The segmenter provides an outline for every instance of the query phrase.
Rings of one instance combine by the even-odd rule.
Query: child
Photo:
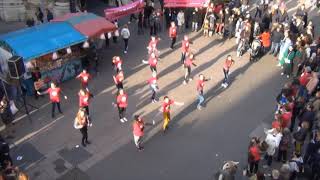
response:
[[[203,33],[204,37],[207,37],[209,32],[209,21],[206,19],[205,19],[203,27]]]

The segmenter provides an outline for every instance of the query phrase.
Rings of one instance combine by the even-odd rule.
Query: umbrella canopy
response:
[[[59,22],[64,21],[69,23],[82,34],[88,37],[97,37],[104,33],[111,32],[115,31],[117,29],[115,25],[109,21],[102,17],[96,15],[92,13],[69,13],[63,16],[59,17],[58,17],[52,20],[51,22]]]

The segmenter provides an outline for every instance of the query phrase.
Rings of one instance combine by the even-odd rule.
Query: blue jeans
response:
[[[271,47],[271,49],[270,53],[271,53],[275,56],[276,56],[278,52],[280,47],[280,43],[278,43],[272,42]]]
[[[204,97],[202,93],[199,93],[197,98],[198,100],[199,101],[197,106],[201,106],[201,105],[204,101]]]

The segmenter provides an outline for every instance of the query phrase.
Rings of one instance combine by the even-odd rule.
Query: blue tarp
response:
[[[88,39],[75,29],[69,23],[65,22],[52,22],[28,28],[13,32],[0,36],[0,40],[6,43],[10,47],[14,54],[23,57],[25,63],[29,61],[33,59],[56,51],[85,41]]]

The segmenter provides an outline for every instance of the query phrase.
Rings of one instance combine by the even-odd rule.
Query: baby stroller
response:
[[[259,60],[261,53],[262,45],[260,39],[254,39],[249,50],[250,54],[250,61],[254,61],[252,62]]]

